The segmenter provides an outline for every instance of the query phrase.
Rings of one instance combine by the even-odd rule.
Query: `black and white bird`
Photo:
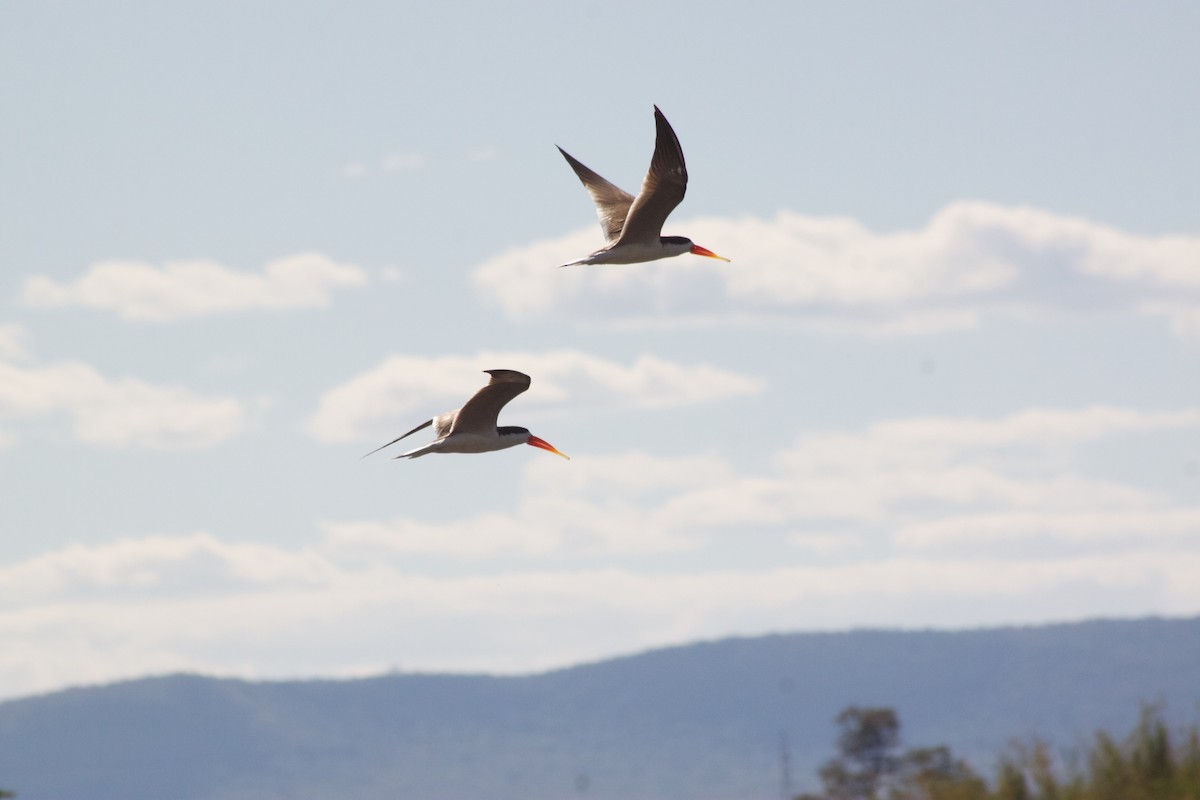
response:
[[[636,198],[600,176],[559,147],[560,151],[582,182],[594,202],[607,243],[604,247],[581,259],[560,265],[564,267],[582,264],[628,264],[655,260],[688,253],[729,261],[683,236],[661,236],[661,230],[668,216],[684,198],[688,177],[683,154],[677,136],[660,110],[655,105],[656,141],[654,154],[640,191]]]
[[[569,460],[567,456],[545,441],[531,434],[527,428],[514,426],[497,426],[498,414],[506,404],[529,388],[531,381],[530,376],[514,370],[497,369],[484,371],[491,376],[489,382],[472,396],[463,407],[440,415],[425,422],[390,442],[365,455],[370,455],[432,425],[437,439],[428,444],[401,454],[393,458],[415,458],[430,453],[475,453],[488,452],[526,444],[546,450]]]

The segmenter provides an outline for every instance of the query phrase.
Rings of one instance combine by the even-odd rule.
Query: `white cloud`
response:
[[[876,233],[847,218],[815,218],[784,210],[770,220],[704,218],[667,225],[734,260],[729,265],[686,256],[641,265],[553,268],[600,246],[595,226],[559,238],[512,249],[481,264],[472,276],[478,295],[518,322],[549,318],[621,325],[735,324],[785,322],[828,332],[854,332],[888,336],[976,327],[990,315],[1032,312],[1150,314],[1168,317],[1176,327],[1191,327],[1200,307],[1200,236],[1151,237],[1125,233],[1088,220],[1027,208],[1012,208],[981,202],[958,202],[945,207],[920,230]]]
[[[411,520],[327,522],[324,530],[340,545],[405,553],[439,554],[459,558],[699,551],[728,535],[746,536],[751,531],[793,542],[799,549],[848,556],[882,540],[906,548],[948,543],[961,530],[960,543],[983,549],[1018,538],[1032,540],[1047,532],[1068,544],[1120,543],[1127,537],[1176,542],[1190,520],[1200,521],[1200,509],[1177,505],[1157,491],[1086,475],[1076,453],[1080,444],[1103,442],[1142,431],[1200,429],[1200,412],[1145,412],[1095,406],[1079,410],[1035,409],[992,420],[919,418],[877,424],[857,433],[805,436],[776,456],[774,471],[742,475],[713,457],[660,458],[642,454],[576,457],[569,469],[537,460],[527,464],[522,494],[514,511],[434,524]],[[1020,525],[1023,534],[987,536],[990,531],[1011,531]]]
[[[668,408],[760,392],[764,387],[764,381],[707,365],[682,365],[645,354],[628,366],[577,351],[561,350],[541,353],[485,351],[473,356],[420,357],[399,355],[323,394],[306,427],[312,436],[324,442],[343,442],[368,438],[369,430],[416,424],[407,417],[414,413],[432,416],[461,406],[486,380],[483,369],[512,368],[532,376],[532,388],[518,400],[522,407],[609,407]]]
[[[72,361],[38,365],[27,356],[6,362],[0,350],[0,423],[21,418],[64,414],[72,420],[75,437],[81,442],[101,446],[158,449],[202,449],[216,445],[242,432],[248,425],[249,415],[241,402],[234,397],[201,395],[181,387],[157,385],[132,377],[108,378],[89,365]],[[0,428],[0,446],[11,445],[14,435]]]
[[[357,674],[401,662],[406,669],[518,671],[549,667],[651,646],[738,633],[873,626],[949,627],[1137,614],[1193,614],[1200,610],[1199,508],[1141,488],[1089,476],[1080,450],[1163,430],[1195,431],[1200,421],[1192,411],[1145,412],[1101,407],[1074,410],[1036,409],[993,419],[900,419],[833,436],[802,436],[764,472],[743,474],[715,456],[663,458],[642,454],[576,458],[568,470],[549,460],[530,460],[512,508],[435,522],[406,518],[326,522],[323,539],[297,546],[227,540],[206,533],[130,538],[106,544],[68,546],[0,568],[0,640],[18,644],[0,651],[0,692],[10,695],[54,686],[182,668],[254,676]]]
[[[1133,433],[1200,427],[1200,408],[1175,411],[1146,411],[1102,405],[1094,405],[1078,409],[1032,408],[999,418],[961,417],[916,417],[874,423],[862,434],[813,434],[802,437],[800,451],[789,457],[793,462],[811,464],[816,457],[822,465],[832,461],[845,462],[853,444],[861,444],[876,452],[888,452],[891,457],[914,463],[942,460],[949,451],[1014,446],[1074,444]]]
[[[568,554],[649,554],[694,549],[698,543],[678,521],[668,497],[695,489],[707,489],[733,476],[727,466],[712,458],[657,458],[637,453],[617,456],[599,456],[573,462],[570,470],[547,469],[547,464],[531,464],[526,468],[523,492],[516,508],[510,513],[490,513],[433,525],[402,517],[383,522],[358,520],[322,523],[331,545],[347,552],[387,552],[395,554],[433,554],[463,558],[502,556],[542,556]]]
[[[909,418],[873,424],[861,432],[805,435],[776,457],[783,482],[757,491],[769,497],[772,509],[794,509],[815,518],[887,522],[892,525],[906,525],[960,515],[972,509],[996,513],[1028,512],[1039,514],[1105,513],[1115,511],[1141,512],[1163,506],[1163,497],[1138,487],[1085,476],[1079,472],[1077,450],[1081,444],[1103,442],[1139,433],[1200,428],[1200,410],[1145,412],[1103,405],[1076,409],[1031,409],[998,418]],[[721,496],[711,492],[706,502],[721,504]]]
[[[319,253],[301,253],[267,263],[261,273],[241,272],[207,260],[169,262],[160,268],[141,261],[105,261],[92,266],[83,276],[65,285],[43,276],[27,278],[20,302],[30,308],[84,307],[116,311],[123,319],[160,322],[257,309],[318,308],[328,306],[333,289],[362,286],[369,281],[363,268],[334,261]]]
[[[976,514],[925,521],[904,526],[896,534],[896,541],[904,546],[917,548],[955,546],[1017,542],[1023,544],[1030,539],[1063,541],[1075,544],[1107,543],[1128,540],[1150,539],[1160,541],[1195,537],[1200,530],[1200,508],[1151,509],[1131,511],[1102,511],[1082,510],[1067,512]]]
[[[763,570],[728,568],[698,573],[597,567],[552,571],[519,571],[498,575],[429,575],[390,564],[350,565],[313,553],[261,545],[224,543],[199,534],[172,544],[161,536],[122,542],[117,553],[111,546],[77,547],[0,570],[0,590],[17,601],[0,610],[0,638],[14,645],[0,650],[0,687],[10,696],[73,684],[183,669],[256,677],[379,672],[400,661],[406,669],[520,671],[552,667],[652,646],[727,635],[858,626],[941,627],[1155,613],[1193,613],[1200,605],[1200,554],[1154,550],[1055,559],[897,558],[828,566],[787,565]],[[214,579],[206,591],[194,579],[207,575]]]
[[[224,542],[205,532],[181,536],[150,536],[137,539],[129,538],[92,546],[73,544],[0,570],[0,584],[5,592],[20,592],[19,606],[32,606],[52,597],[55,601],[80,600],[102,596],[112,600],[122,596],[186,596],[194,593],[209,594],[235,589],[245,591],[263,587],[277,588],[295,585],[319,585],[332,575],[330,564],[306,550],[290,551],[261,544]]]

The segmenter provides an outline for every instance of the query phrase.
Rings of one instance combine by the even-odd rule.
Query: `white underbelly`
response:
[[[636,243],[632,244],[626,244],[611,250],[603,250],[593,254],[587,259],[588,263],[632,264],[661,259],[675,254],[656,243],[652,244]]]
[[[448,453],[476,453],[487,452],[504,449],[521,443],[506,436],[502,438],[497,435],[491,435],[457,433],[441,441],[437,448],[437,452]]]

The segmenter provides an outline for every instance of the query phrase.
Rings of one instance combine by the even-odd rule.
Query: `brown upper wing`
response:
[[[628,211],[624,227],[619,237],[621,242],[634,242],[657,243],[666,219],[684,198],[688,177],[683,153],[677,136],[660,110],[655,105],[656,143],[653,158],[641,189]]]
[[[488,384],[476,392],[458,412],[449,433],[465,432],[492,435],[496,433],[498,415],[501,409],[515,397],[529,388],[531,381],[529,376],[517,371],[500,369],[496,370],[485,370],[491,377]]]
[[[594,204],[607,242],[615,241],[621,234],[630,206],[634,201],[634,197],[600,176],[559,147],[560,152],[571,166],[589,193]]]

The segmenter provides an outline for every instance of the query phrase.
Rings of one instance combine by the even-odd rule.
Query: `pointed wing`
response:
[[[362,456],[363,458],[400,441],[410,435],[429,426],[434,423],[433,419],[426,421],[399,437],[386,444],[379,447]]]
[[[597,174],[559,147],[560,152],[571,166],[589,193],[594,204],[607,242],[615,241],[621,234],[630,206],[634,201],[634,197]]]
[[[666,219],[684,198],[688,179],[683,153],[677,137],[661,111],[655,105],[656,135],[656,145],[651,164],[640,191],[628,211],[627,217],[619,238],[622,243],[639,242],[657,244]]]
[[[461,408],[438,416],[426,421],[399,437],[386,444],[375,449],[364,455],[363,458],[396,443],[414,433],[432,425],[437,439],[443,438],[449,433],[456,418]]]
[[[465,432],[482,434],[491,436],[496,434],[498,414],[505,405],[518,395],[529,388],[531,381],[529,376],[517,371],[499,369],[497,370],[485,370],[491,377],[489,383],[479,390],[458,412],[451,429],[451,433]]]

